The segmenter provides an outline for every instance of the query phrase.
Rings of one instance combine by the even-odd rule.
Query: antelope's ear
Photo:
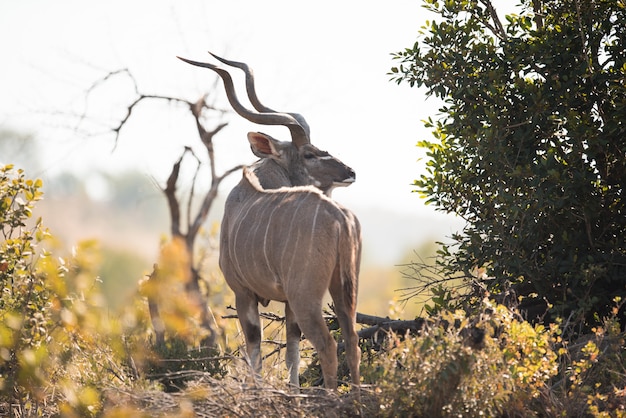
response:
[[[258,132],[249,132],[247,136],[250,143],[251,147],[253,153],[260,158],[279,158],[282,156],[282,152],[280,148],[280,141],[273,138],[268,135]]]

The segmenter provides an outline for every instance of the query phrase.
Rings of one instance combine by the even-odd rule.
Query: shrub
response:
[[[41,372],[41,367],[46,361],[45,351],[50,335],[51,318],[50,313],[51,297],[43,276],[36,271],[37,246],[47,233],[38,219],[30,228],[26,224],[31,216],[34,203],[41,198],[40,188],[42,184],[40,180],[33,181],[25,178],[23,170],[14,171],[12,164],[0,168],[0,232],[3,240],[0,244],[0,280],[3,290],[0,296],[0,395],[14,404],[24,404],[28,402],[39,401],[43,395],[39,389],[45,377]]]
[[[26,179],[24,172],[10,166],[0,167],[0,278],[3,288],[0,298],[0,415],[28,416],[57,415],[72,417],[86,417],[103,414],[107,401],[107,390],[114,387],[118,392],[151,386],[151,382],[142,379],[142,374],[158,373],[169,376],[169,384],[182,384],[193,375],[192,370],[221,376],[224,372],[212,349],[188,350],[194,338],[198,338],[198,328],[188,313],[194,311],[186,299],[177,297],[175,293],[184,283],[177,282],[162,286],[159,292],[169,292],[165,297],[172,305],[163,315],[166,325],[170,326],[169,340],[153,352],[149,340],[152,333],[146,300],[138,296],[115,311],[107,303],[98,274],[104,260],[97,241],[87,241],[76,245],[69,256],[61,257],[42,247],[55,247],[54,237],[42,226],[41,220],[30,221],[35,202],[42,198],[42,181]],[[175,251],[169,251],[171,263],[163,263],[175,269],[186,261]],[[154,361],[155,353],[167,361]]]
[[[109,314],[96,272],[101,261],[99,250],[95,242],[87,242],[77,245],[69,257],[54,257],[42,245],[54,246],[53,236],[42,226],[41,219],[30,221],[35,202],[41,199],[42,181],[26,179],[23,170],[14,171],[11,164],[0,168],[0,232],[3,240],[0,244],[0,279],[3,291],[0,295],[0,415],[40,416],[59,413],[65,416],[94,416],[103,410],[103,388],[112,385],[123,387],[131,384],[131,375],[125,361],[128,356],[124,333],[131,335],[133,326],[141,325],[140,312],[130,310],[119,317]]]
[[[557,354],[552,348],[558,338],[558,329],[532,325],[519,317],[518,313],[500,305],[483,302],[483,312],[476,318],[469,318],[463,311],[443,312],[417,336],[408,336],[403,339],[395,336],[389,340],[389,350],[382,354],[373,374],[380,392],[380,416],[497,416],[505,414],[512,416],[524,416],[547,388],[546,384],[558,371]],[[484,333],[484,339],[478,343],[472,336],[472,330]]]
[[[600,321],[602,325],[594,328],[592,333],[583,336],[574,341],[563,344],[568,348],[562,350],[561,365],[561,379],[555,382],[553,391],[560,402],[559,406],[567,416],[626,417],[626,358],[624,351],[626,346],[625,337],[620,323],[617,318],[624,302],[620,298],[616,298],[612,314]]]
[[[155,357],[147,363],[145,373],[148,378],[159,381],[166,391],[170,392],[182,390],[187,383],[201,376],[207,375],[220,378],[225,375],[226,371],[221,362],[222,357],[217,349],[213,347],[190,348],[187,342],[183,338],[173,337],[161,344],[154,346]]]

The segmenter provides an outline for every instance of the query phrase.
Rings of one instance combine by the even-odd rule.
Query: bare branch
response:
[[[191,111],[194,116],[201,141],[206,148],[209,161],[209,165],[211,173],[211,186],[204,198],[201,207],[192,223],[191,216],[188,216],[189,225],[188,232],[188,240],[192,243],[202,224],[205,222],[213,202],[217,194],[220,183],[227,176],[233,172],[242,168],[241,164],[232,168],[220,176],[216,174],[215,165],[215,158],[213,144],[213,137],[229,124],[226,122],[220,123],[217,127],[209,131],[205,129],[200,120],[202,109],[207,107],[206,102],[206,94],[190,107]]]
[[[194,268],[194,242],[201,225],[206,221],[208,214],[218,192],[218,188],[222,180],[232,173],[241,169],[242,164],[232,168],[220,175],[216,172],[213,139],[228,123],[220,121],[214,129],[206,129],[202,119],[206,116],[205,110],[214,111],[222,115],[229,111],[207,104],[207,93],[194,102],[179,97],[157,94],[145,94],[140,92],[137,81],[128,69],[122,69],[109,73],[97,80],[86,90],[84,111],[80,118],[79,124],[86,118],[88,108],[87,103],[90,96],[94,90],[117,75],[125,75],[131,80],[136,97],[128,105],[124,116],[109,129],[114,133],[115,149],[122,131],[133,114],[136,107],[145,102],[161,101],[186,106],[194,117],[199,137],[202,143],[207,150],[209,167],[211,172],[211,186],[202,199],[201,207],[194,217],[192,213],[192,204],[196,196],[196,184],[203,161],[199,158],[190,146],[186,146],[177,160],[172,166],[171,171],[164,187],[158,186],[165,195],[169,208],[171,224],[170,228],[172,237],[179,237],[184,239],[189,257],[192,280],[186,290],[192,299],[201,309],[201,323],[210,333],[205,342],[209,345],[213,345],[215,334],[206,303],[202,296],[201,286],[198,285],[201,280],[199,272]],[[187,229],[183,231],[181,223],[181,202],[177,194],[177,187],[182,163],[187,153],[191,154],[197,162],[191,185],[186,207]],[[158,320],[158,307],[153,303],[151,307],[151,315]],[[164,339],[161,334],[159,338]]]
[[[490,14],[493,22],[493,27],[487,22],[483,22],[497,37],[503,40],[507,40],[507,35],[504,29],[495,9],[490,0],[481,0],[481,3],[486,7]]]
[[[213,130],[205,134],[201,139],[207,150],[211,172],[211,178],[214,180],[218,178],[218,177],[215,171],[215,163],[214,150],[212,142],[213,137],[218,133],[225,127],[229,124],[225,122],[219,125]]]
[[[541,0],[532,0],[533,9],[534,13],[534,18],[537,29],[538,30],[542,30],[543,28],[543,14],[541,10]]]
[[[222,180],[223,180],[229,175],[240,170],[245,166],[242,165],[238,165],[228,170],[220,176],[213,177],[212,184],[204,199],[193,223],[190,224],[189,235],[195,237],[199,229],[206,219],[214,200],[217,195],[219,186]]]
[[[280,316],[271,312],[260,312],[259,315],[261,317],[269,320],[275,322],[282,322],[286,321],[284,316]],[[238,315],[236,314],[232,314],[230,315],[224,315],[220,317],[223,319],[238,319]],[[236,311],[236,308],[231,305],[229,305],[225,308],[228,310]]]
[[[244,165],[238,165],[226,171],[220,176],[217,177],[217,180],[220,182],[228,176],[233,173],[241,170],[246,166]]]
[[[190,149],[187,146],[177,161],[174,165],[166,183],[166,187],[162,190],[166,197],[170,211],[171,229],[172,236],[182,236],[180,228],[180,206],[176,194],[176,186],[182,161],[185,155]]]
[[[157,95],[148,95],[140,94],[138,98],[127,107],[127,113],[122,119],[112,130],[115,134],[115,139],[114,139],[116,146],[118,141],[120,133],[122,129],[125,125],[129,119],[131,115],[134,108],[138,105],[145,100],[151,99],[162,100],[170,102],[175,102],[179,103],[184,104],[191,107],[195,104],[187,100],[179,98],[169,96]]]
[[[191,187],[187,205],[187,234],[186,239],[188,247],[191,248],[193,247],[193,243],[195,240],[195,234],[192,234],[190,230],[191,226],[191,220],[192,216],[191,213],[197,179],[199,173],[202,165],[201,161],[194,152],[190,149],[191,154],[195,158],[196,162],[196,167],[191,183]]]
[[[136,94],[139,94],[137,87],[137,83],[129,69],[124,68],[118,70],[112,71],[108,73],[103,77],[97,80],[86,90],[85,95],[85,101],[83,113],[79,116],[78,125],[80,125],[85,119],[87,114],[88,106],[88,99],[91,94],[95,89],[109,80],[115,76],[120,74],[124,74],[130,78],[133,84]]]
[[[165,329],[163,321],[162,321],[158,304],[154,296],[153,292],[148,292],[147,298],[151,322],[155,333],[155,342],[158,347],[163,344],[165,340]],[[157,264],[153,264],[153,272],[148,276],[148,280],[154,281],[158,273],[157,272],[158,268]]]
[[[121,119],[119,123],[112,127],[111,131],[115,133],[114,141],[116,146],[122,129],[126,124],[130,118],[135,107],[147,100],[159,100],[168,102],[172,102],[189,106],[195,116],[196,114],[198,120],[203,109],[208,109],[223,113],[229,112],[225,109],[221,109],[207,105],[205,100],[194,103],[188,100],[173,96],[153,94],[146,94],[140,93],[137,81],[128,68],[112,71],[108,73],[103,77],[97,80],[86,90],[85,97],[85,104],[83,112],[79,118],[78,125],[86,118],[88,107],[87,101],[92,92],[98,87],[118,75],[126,75],[131,81],[137,98],[126,107],[126,115]]]

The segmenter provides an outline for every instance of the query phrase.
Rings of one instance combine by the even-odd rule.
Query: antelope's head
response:
[[[266,134],[255,132],[249,132],[248,137],[253,153],[260,158],[269,159],[279,166],[288,174],[291,185],[313,185],[329,195],[333,188],[352,184],[355,180],[355,174],[353,170],[327,152],[321,150],[309,143],[297,146],[292,142],[277,140]]]
[[[352,184],[355,180],[355,174],[353,170],[327,152],[319,149],[310,143],[310,129],[302,114],[278,112],[262,104],[257,97],[253,73],[247,64],[228,60],[210,54],[225,65],[241,69],[245,73],[247,95],[255,110],[246,109],[238,100],[230,73],[221,67],[208,63],[203,63],[182,58],[178,58],[192,65],[208,68],[216,72],[223,81],[228,99],[234,110],[241,116],[254,123],[265,125],[281,125],[287,127],[291,134],[291,141],[280,141],[262,133],[252,132],[248,133],[248,140],[255,155],[267,162],[267,166],[259,169],[265,171],[257,173],[263,188],[274,188],[286,186],[314,185],[329,196],[333,188]],[[284,176],[288,184],[281,183],[271,177],[278,175]],[[273,166],[283,171],[279,174],[273,172]]]

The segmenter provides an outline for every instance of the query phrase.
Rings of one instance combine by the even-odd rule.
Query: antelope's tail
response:
[[[340,258],[340,272],[343,291],[344,303],[349,308],[352,313],[356,312],[357,297],[358,289],[358,280],[361,258],[361,228],[358,220],[351,212],[345,213],[350,220],[347,226],[347,232],[341,235],[339,243]]]

